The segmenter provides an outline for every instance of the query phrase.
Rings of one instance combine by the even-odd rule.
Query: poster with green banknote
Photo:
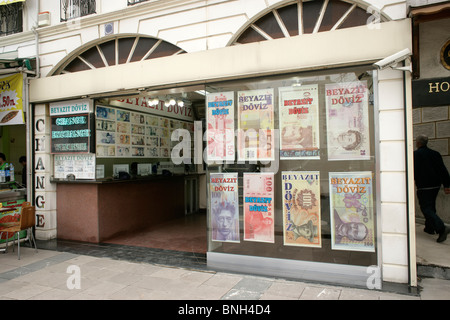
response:
[[[320,174],[318,171],[306,172],[295,172],[287,171],[282,173],[283,220],[283,226],[284,246],[322,247],[321,234],[321,219],[320,196]]]
[[[354,251],[375,252],[375,223],[373,205],[373,201],[372,172],[338,172],[329,174],[331,236],[332,250],[345,250]]]

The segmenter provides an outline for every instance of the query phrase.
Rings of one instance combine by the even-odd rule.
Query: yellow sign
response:
[[[5,5],[18,2],[23,2],[26,0],[0,0],[0,5]]]
[[[23,75],[19,73],[11,76],[0,78],[0,126],[9,125],[24,124],[23,103]]]

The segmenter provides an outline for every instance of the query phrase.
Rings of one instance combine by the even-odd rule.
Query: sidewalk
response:
[[[0,254],[0,300],[14,299],[21,300],[169,300],[357,300],[427,300],[450,299],[450,281],[435,279],[423,279],[420,284],[422,288],[418,295],[359,289],[310,283],[265,277],[242,275],[204,270],[197,270],[146,263],[123,261],[51,250],[39,249],[37,254],[32,248],[21,247],[21,260],[17,260],[17,251]]]

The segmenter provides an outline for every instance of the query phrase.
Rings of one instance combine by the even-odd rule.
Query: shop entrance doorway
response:
[[[205,92],[201,86],[171,90],[148,91],[142,88],[140,95],[117,98],[103,98],[95,101],[96,130],[96,163],[101,174],[95,179],[106,179],[121,180],[122,171],[126,171],[125,179],[135,180],[139,183],[147,180],[156,185],[163,183],[170,186],[173,181],[172,197],[165,192],[158,196],[158,187],[151,191],[151,199],[134,199],[129,201],[149,202],[148,207],[142,213],[142,225],[123,228],[118,228],[119,232],[101,241],[103,243],[205,254],[207,250],[207,222],[206,205],[202,199],[206,199],[205,165],[194,162],[194,122],[203,120],[205,116]],[[170,201],[171,197],[178,203],[183,203],[164,212],[164,206],[154,204],[155,199],[162,201]],[[172,157],[173,150],[183,142],[190,146],[174,153],[182,157],[191,159],[191,163],[185,160],[181,163]],[[176,133],[177,128],[181,130],[181,134]],[[179,179],[184,179],[180,186]],[[200,130],[200,145],[202,133]],[[144,183],[142,189],[148,186]]]

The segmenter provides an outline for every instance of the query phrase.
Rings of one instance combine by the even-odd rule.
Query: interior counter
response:
[[[197,175],[177,175],[171,176],[155,175],[150,177],[126,180],[96,180],[54,181],[57,185],[57,221],[58,239],[98,243],[125,232],[132,232],[173,219],[181,217],[185,214],[185,180]]]

